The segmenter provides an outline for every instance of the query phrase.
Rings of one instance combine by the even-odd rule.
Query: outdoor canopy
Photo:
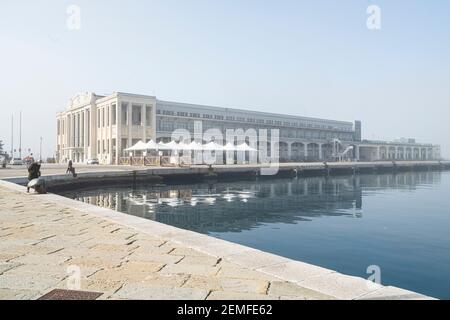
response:
[[[147,150],[159,150],[159,145],[152,140],[151,140],[147,142],[146,147]]]
[[[141,140],[140,141],[136,143],[136,144],[129,148],[125,149],[125,151],[142,151],[147,149],[147,147],[145,143]]]
[[[188,144],[182,142],[178,143],[172,140],[168,143],[161,143],[163,142],[156,143],[152,140],[146,143],[141,140],[129,148],[125,149],[125,151],[136,151],[157,150],[161,150],[165,151],[170,150],[175,150],[212,151],[258,151],[245,143],[236,146],[231,143],[228,143],[224,146],[220,145],[213,141],[203,145],[197,142],[193,141]]]

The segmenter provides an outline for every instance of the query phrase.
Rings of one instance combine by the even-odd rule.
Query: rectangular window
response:
[[[105,108],[102,108],[102,127],[105,127]]]
[[[150,106],[146,106],[146,126],[151,126],[152,124],[152,107]]]
[[[112,125],[116,125],[116,106],[114,103],[111,107],[111,123]]]
[[[123,150],[128,148],[128,139],[126,138],[122,138],[121,141],[121,149]]]
[[[132,125],[138,126],[142,125],[142,106],[138,105],[132,105]]]
[[[110,107],[108,105],[107,109],[107,113],[106,117],[107,125],[108,127],[110,124],[110,113],[111,115],[110,111]]]
[[[121,123],[122,125],[126,125],[128,124],[128,120],[127,115],[128,117],[128,113],[127,111],[128,107],[127,103],[122,103],[121,108]]]
[[[98,109],[97,112],[97,127],[100,128],[100,109]]]
[[[57,135],[60,135],[60,120],[57,120]]]

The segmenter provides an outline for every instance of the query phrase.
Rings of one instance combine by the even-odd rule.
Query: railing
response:
[[[130,165],[131,161],[131,158],[129,157],[120,157],[119,160],[119,164],[122,165]]]
[[[179,157],[169,156],[162,156],[161,159],[160,165],[162,166],[166,166],[173,167],[178,166],[179,162]]]
[[[144,157],[132,157],[131,160],[131,165],[138,166],[143,166],[144,164]]]
[[[179,162],[180,166],[190,166],[192,164],[192,160],[191,156],[183,156],[179,158]]]
[[[145,157],[144,158],[144,165],[147,166],[160,166],[160,157],[158,156],[147,156]]]

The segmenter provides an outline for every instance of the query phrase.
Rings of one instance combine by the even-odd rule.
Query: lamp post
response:
[[[41,136],[40,138],[40,151],[39,155],[40,163],[42,163],[42,142],[43,138]]]

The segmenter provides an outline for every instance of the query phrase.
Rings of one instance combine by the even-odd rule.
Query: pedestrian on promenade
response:
[[[68,173],[72,173],[73,177],[76,177],[77,175],[75,171],[75,168],[73,166],[72,160],[69,160],[68,165],[66,172],[66,174]]]
[[[41,167],[40,163],[34,162],[28,167],[28,181],[30,182],[31,180],[39,178],[41,175],[40,169]],[[28,186],[27,189],[27,193],[28,193],[30,188]]]

